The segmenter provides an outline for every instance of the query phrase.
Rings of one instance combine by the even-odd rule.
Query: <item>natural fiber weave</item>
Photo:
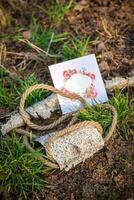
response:
[[[51,91],[55,93],[71,99],[75,99],[81,101],[81,102],[84,106],[86,103],[86,101],[79,95],[74,93],[66,94],[55,88],[51,86],[43,84],[38,84],[30,87],[24,92],[20,101],[19,110],[21,116],[26,124],[33,129],[37,130],[41,130],[42,131],[54,128],[56,126],[62,122],[67,118],[73,114],[69,113],[69,114],[63,116],[53,123],[49,125],[45,126],[41,126],[37,125],[32,122],[31,122],[29,114],[24,110],[25,102],[27,97],[32,91],[36,90],[43,89]]]
[[[29,114],[24,110],[25,102],[27,97],[31,92],[35,90],[44,89],[49,90],[55,93],[63,96],[67,98],[79,100],[83,105],[85,107],[87,104],[85,100],[79,95],[74,93],[68,94],[66,94],[55,88],[51,86],[43,84],[38,84],[28,88],[23,94],[20,102],[19,111],[24,121],[27,125],[33,129],[42,131],[51,129],[55,127],[66,119],[74,115],[72,114],[74,113],[70,113],[63,116],[58,119],[51,124],[44,126],[40,126],[31,122],[31,120]],[[46,152],[47,156],[50,161],[47,162],[47,164],[45,160],[45,164],[54,168],[58,168],[58,166],[52,156],[51,151],[51,144],[58,138],[70,133],[71,132],[76,130],[83,126],[88,126],[86,125],[94,126],[98,131],[101,135],[103,132],[103,130],[101,126],[98,122],[92,121],[86,121],[78,123],[74,124],[76,125],[71,125],[75,123],[76,119],[76,117],[74,116],[66,128],[60,131],[56,132],[57,133],[50,138],[46,147]],[[107,135],[104,139],[105,144],[110,138],[115,130],[117,122],[117,112],[115,108],[111,105],[107,104],[104,104],[100,106],[102,106],[108,109],[111,109],[113,118],[112,121],[111,126]],[[25,134],[24,139],[26,146],[32,153],[34,150],[29,143],[27,137],[29,134],[23,130],[19,129],[18,130],[19,133]],[[39,160],[44,160],[43,158],[39,158]],[[36,137],[34,134],[34,138]]]

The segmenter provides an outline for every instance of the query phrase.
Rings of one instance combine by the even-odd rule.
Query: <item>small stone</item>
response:
[[[31,32],[29,31],[24,31],[22,34],[25,39],[30,39],[31,37]]]
[[[112,71],[111,73],[112,77],[120,77],[120,73],[117,71]]]
[[[10,72],[10,74],[9,74],[12,79],[16,79],[18,75],[17,74],[16,72]]]
[[[122,61],[122,63],[127,64],[129,63],[129,60],[127,58],[123,58]]]
[[[129,77],[134,76],[134,69],[128,73],[128,75]]]
[[[105,71],[109,72],[110,70],[110,68],[107,62],[106,61],[102,61],[99,65],[100,69],[101,72]]]
[[[88,4],[86,0],[83,0],[81,1],[75,5],[74,10],[77,11],[81,12],[83,9],[87,9],[88,8]]]
[[[99,43],[97,48],[98,52],[105,51],[106,50],[106,46],[105,46],[104,42],[100,42],[102,43]]]

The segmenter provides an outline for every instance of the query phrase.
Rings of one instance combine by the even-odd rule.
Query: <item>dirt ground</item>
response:
[[[74,169],[66,173],[62,172],[52,174],[48,179],[53,186],[54,187],[52,191],[45,195],[46,199],[54,199],[63,200],[61,199],[69,200],[80,199],[84,200],[93,199],[134,199],[133,192],[133,165],[131,161],[133,155],[133,151],[132,146],[134,145],[133,141],[122,141],[119,139],[115,139],[111,141],[107,147],[106,147],[92,158],[86,161],[85,163],[78,166]],[[126,158],[130,158],[130,160],[126,162]]]
[[[133,54],[134,48],[134,2],[131,0],[81,0],[83,1],[77,0],[74,8],[66,15],[62,24],[54,29],[57,31],[67,31],[72,34],[77,34],[81,35],[85,34],[91,36],[91,44],[88,53],[96,53],[98,61],[103,78],[109,79],[115,76],[121,76],[125,77],[134,75],[134,58]],[[65,172],[55,171],[45,178],[51,184],[51,189],[45,190],[43,194],[37,194],[35,199],[58,200],[81,200],[104,199],[109,199],[113,200],[117,199],[126,200],[130,200],[134,199],[134,181],[133,160],[134,152],[133,148],[134,142],[132,136],[125,140],[116,134],[115,136],[103,150],[95,154],[93,158],[87,160],[85,163],[78,166],[66,173]],[[42,25],[46,26],[50,26],[51,22],[48,17],[44,15],[44,13],[35,6],[35,4],[47,6],[53,1],[44,1],[40,0],[36,1],[29,1],[28,6],[22,10],[16,2],[16,9],[11,8],[7,1],[1,0],[2,5],[11,15],[11,25],[7,28],[1,28],[1,36],[13,34],[16,26],[23,27],[26,31],[31,21],[31,15],[33,11]],[[41,82],[51,82],[51,80],[47,66],[55,62],[46,58],[44,63],[37,63],[34,67],[30,66],[18,73],[23,77],[27,74],[27,76],[34,72],[35,74]],[[8,51],[17,52],[26,52],[28,51],[23,43],[19,42],[15,42],[9,37],[2,37],[4,38],[0,41],[5,44]],[[11,55],[6,62],[8,68],[14,72],[14,69],[9,67],[16,64],[17,60]],[[1,108],[1,112],[0,116],[4,116],[10,110]]]

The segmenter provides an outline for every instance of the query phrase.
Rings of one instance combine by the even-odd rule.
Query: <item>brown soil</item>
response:
[[[99,152],[95,154],[93,158],[89,159],[83,164],[80,165],[73,169],[68,172],[56,172],[49,177],[48,176],[48,181],[53,185],[53,189],[47,192],[45,196],[47,200],[51,199],[58,200],[63,200],[61,199],[69,200],[73,200],[80,199],[78,200],[99,199],[125,199],[134,198],[133,189],[133,165],[131,161],[134,154],[132,147],[134,143],[133,141],[123,141],[119,139],[113,139],[104,149]],[[127,157],[131,160],[126,160]]]
[[[72,35],[76,35],[82,36],[86,34],[91,37],[91,43],[88,50],[88,53],[94,53],[97,55],[98,61],[103,77],[108,78],[111,76],[117,76],[121,75],[125,77],[134,73],[133,71],[134,59],[133,55],[134,41],[133,35],[134,30],[133,23],[133,10],[134,6],[132,0],[123,0],[125,1],[117,0],[112,1],[108,0],[103,1],[101,0],[92,0],[94,1],[85,0],[77,1],[76,5],[72,11],[66,15],[64,20],[60,26],[54,27],[55,31],[60,32],[68,31]],[[25,8],[23,11],[24,12],[20,11],[19,2],[16,6],[16,10],[12,9],[6,2],[2,0],[2,5],[5,7],[6,11],[10,13],[11,17],[10,21],[11,25],[9,28],[2,29],[2,36],[5,34],[9,36],[14,36],[14,34],[18,34],[18,28],[15,33],[14,27],[19,25],[23,30],[27,30],[32,18],[32,12],[34,11],[35,15],[41,24],[45,26],[51,26],[53,29],[53,24],[48,17],[44,15],[40,9],[37,9],[37,5],[42,5],[46,8],[52,1],[48,1],[44,3],[42,1],[38,1],[37,4],[33,3],[32,4],[32,0],[28,3],[28,9]],[[18,74],[23,76],[27,76],[34,72],[40,80],[44,82],[50,80],[51,80],[47,66],[55,62],[47,57],[42,64],[37,62],[33,68],[33,63],[22,72]],[[13,40],[9,37],[2,40],[3,43],[5,43],[8,51],[21,52],[28,52],[25,48],[25,44],[18,42],[13,42]],[[10,56],[7,60],[7,66],[14,66],[18,61],[15,56]],[[63,0],[59,1],[64,2]]]
[[[91,35],[91,44],[88,53],[96,53],[103,77],[108,79],[112,76],[131,76],[133,72],[134,60],[133,54],[134,48],[134,31],[133,22],[134,16],[133,12],[134,8],[134,2],[130,0],[113,0],[115,1],[107,0],[77,0],[76,5],[70,13],[66,15],[63,23],[59,26],[55,28],[58,31],[67,31],[72,34],[87,35]],[[133,155],[134,157],[133,146],[134,142],[132,137],[125,141],[120,137],[117,136],[102,150],[94,155],[95,156],[84,163],[65,173],[66,172],[55,171],[47,177],[48,182],[51,184],[52,188],[48,190],[45,190],[43,194],[37,194],[35,199],[58,200],[72,200],[105,199],[113,199],[111,200],[119,199],[130,200],[134,199],[133,187]],[[8,1],[1,0],[1,3],[8,13],[10,11],[11,19],[11,25],[7,28],[1,30],[2,35],[6,34],[13,35],[14,33],[14,29],[18,24],[26,30],[30,22],[32,12],[34,11],[37,18],[42,25],[52,25],[50,20],[43,13],[43,12],[36,7],[34,1],[29,1],[28,6],[22,10],[20,8],[18,2],[16,5],[16,9],[11,8],[7,2]],[[23,77],[30,75],[34,72],[41,82],[51,82],[50,75],[47,66],[54,62],[46,58],[43,63],[37,62],[36,65],[31,64],[23,71],[17,73]],[[27,52],[25,45],[20,42],[13,42],[10,38],[6,38],[1,41],[6,44],[8,51],[17,52]],[[18,61],[12,54],[6,61],[6,65],[10,70],[14,72],[14,68],[9,67],[16,65]],[[41,1],[37,0],[38,5],[48,5],[53,1]],[[10,111],[0,108],[1,113],[0,115],[0,119]],[[59,1],[64,2],[64,0]]]

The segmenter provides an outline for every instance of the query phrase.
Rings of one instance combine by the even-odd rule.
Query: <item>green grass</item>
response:
[[[2,68],[0,68],[0,105],[7,107],[12,108],[15,106],[15,102],[12,100],[13,96],[12,91],[11,93],[10,87],[5,88],[5,84],[7,81],[6,76],[8,76],[7,72]]]
[[[68,3],[66,3],[63,5],[60,4],[58,0],[56,0],[56,3],[55,0],[51,6],[47,8],[48,9],[43,11],[47,14],[54,24],[59,25],[63,20],[65,16],[71,9],[72,5],[74,1],[72,0],[68,1]]]
[[[30,33],[31,33],[30,42],[48,52],[52,50],[54,50],[54,54],[56,49],[55,47],[61,45],[63,41],[67,40],[67,36],[70,35],[66,32],[60,33],[55,31],[49,27],[43,26],[39,23],[37,21],[34,17],[31,24],[28,28]],[[27,30],[26,28],[21,30],[13,36],[12,35],[11,39],[16,42],[20,39],[24,39],[23,34],[22,36],[22,31]],[[29,48],[28,44],[25,48]]]
[[[14,108],[16,104],[15,103],[12,98],[12,94],[10,90],[8,89],[6,89],[4,88],[2,83],[0,81],[0,105],[5,107]]]
[[[55,52],[59,54],[63,60],[67,60],[83,56],[87,54],[88,50],[88,46],[90,39],[90,37],[85,36],[81,38],[74,37],[69,39],[69,34],[66,32],[60,33],[56,33],[49,28],[43,28],[40,24],[35,21],[37,20],[33,20],[33,23],[31,27],[31,42],[48,52],[51,51],[54,53],[56,53]],[[68,38],[68,42],[67,40]]]
[[[7,74],[8,76],[8,74],[5,69],[0,66],[0,80],[2,80]]]
[[[130,126],[134,123],[134,107],[130,105],[129,97],[127,91],[124,95],[121,91],[116,91],[114,96],[112,98],[109,103],[115,107],[117,111],[118,115],[117,130],[118,134],[125,139],[129,139],[128,138],[132,133],[132,128],[134,128]],[[104,130],[105,135],[106,134],[111,124],[112,119],[112,115],[111,111],[97,104],[98,105],[92,106],[87,106],[87,108],[85,109],[81,109],[77,116],[77,117],[80,121],[89,120],[93,120],[99,122],[102,126]]]
[[[31,26],[31,41],[36,45],[45,50],[47,50],[49,46],[49,51],[51,47],[53,49],[55,46],[56,45],[64,41],[65,39],[66,41],[66,37],[68,34],[67,32],[59,33],[54,33],[54,31],[52,29],[43,27],[38,23],[34,20],[32,25]]]
[[[42,191],[44,188],[48,186],[47,182],[43,179],[44,174],[48,174],[49,173],[51,169],[41,162],[36,159],[36,156],[42,156],[44,155],[41,150],[36,151],[36,155],[35,153],[29,153],[22,141],[20,137],[19,139],[14,132],[11,137],[7,138],[3,138],[1,139],[0,152],[0,193],[11,193],[9,192],[16,193],[17,198],[21,197],[25,197],[27,200],[27,194],[28,192],[32,195],[38,191]],[[45,160],[45,155],[44,158]]]
[[[31,86],[39,83],[36,78],[34,74],[31,75],[27,78],[24,80],[23,80],[19,78],[17,79],[19,86],[20,87],[16,87],[14,88],[16,97],[15,101],[18,103],[18,101],[25,90]],[[49,95],[49,92],[46,90],[38,90],[34,91],[31,93],[30,94],[27,98],[26,103],[27,106],[32,105],[32,104],[37,102],[45,98]]]
[[[114,96],[113,96],[111,100],[111,104],[117,109],[118,115],[118,121],[117,128],[118,132],[123,138],[128,139],[129,135],[133,134],[132,133],[132,129],[134,125],[134,105],[133,107],[131,103],[132,99],[130,102],[129,95],[129,91],[124,94],[120,91],[116,91]]]
[[[77,119],[80,121],[88,120],[91,121],[93,120],[99,122],[102,126],[104,130],[104,132],[107,132],[109,128],[112,121],[112,116],[111,111],[105,108],[104,108],[98,104],[94,106],[88,106],[84,109],[81,109],[77,116]]]
[[[37,20],[33,19],[33,21],[31,25],[29,30],[31,33],[31,38],[29,39],[33,44],[46,51],[49,53],[49,52],[58,54],[60,58],[60,61],[67,60],[80,57],[86,55],[88,52],[88,46],[90,41],[90,37],[85,36],[81,37],[70,37],[69,33],[65,32],[61,33],[58,33],[52,29],[47,27],[44,27],[37,22]],[[19,35],[14,36],[14,39],[23,39],[23,36],[19,34]]]
[[[67,60],[80,57],[86,55],[86,54],[88,50],[89,39],[91,38],[88,37],[84,37],[80,39],[74,38],[73,38],[69,41],[64,43],[63,46],[63,56],[64,60]]]
[[[15,82],[7,77],[1,81],[0,82],[0,102],[1,106],[9,107],[11,109],[17,108],[15,107],[18,106],[20,98],[22,94],[27,88],[31,86],[39,83],[36,78],[34,74],[33,74],[29,76],[29,77],[24,80],[18,77]],[[49,95],[49,92],[46,90],[35,90],[37,91],[33,91],[28,97],[26,101],[26,105],[28,106],[45,98]],[[4,82],[7,81],[8,83],[8,87],[4,86]]]

